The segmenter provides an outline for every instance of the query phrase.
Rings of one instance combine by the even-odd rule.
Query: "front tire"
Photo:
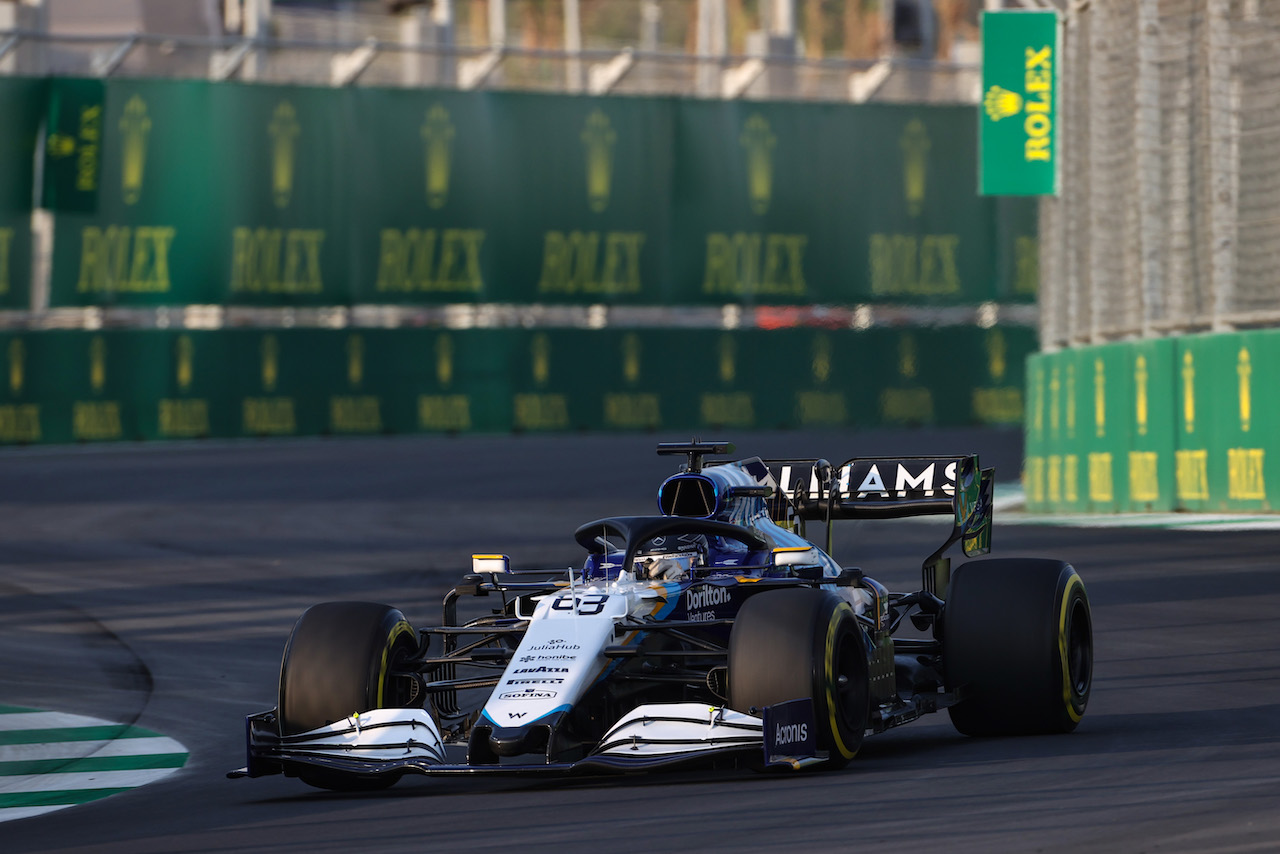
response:
[[[295,625],[285,649],[281,665],[278,716],[282,737],[307,732],[342,720],[357,712],[405,705],[390,677],[397,663],[417,650],[417,634],[400,611],[385,605],[359,602],[335,602],[316,605],[304,612]],[[397,775],[362,776],[309,768],[298,775],[305,783],[325,789],[354,790],[381,788],[395,783]]]
[[[1093,658],[1091,614],[1085,586],[1071,564],[1044,559],[1004,559],[969,562],[955,571],[942,617],[943,662],[948,690],[960,689],[965,699],[948,709],[953,723],[961,733],[974,736],[1064,733],[1074,730],[1084,714],[1090,694]]]
[[[827,751],[829,758],[820,768],[842,768],[859,752],[869,713],[868,661],[865,637],[848,602],[829,592],[805,587],[757,594],[746,601],[735,620],[730,640],[728,660],[730,708],[749,713],[780,702],[811,697],[817,726],[817,749]]]

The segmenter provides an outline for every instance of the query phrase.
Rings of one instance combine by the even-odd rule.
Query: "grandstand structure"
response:
[[[979,83],[975,0],[893,0],[887,3],[713,0],[346,0],[0,0],[0,31],[11,31],[0,48],[0,73],[201,78],[285,84],[436,87],[615,94],[667,94],[714,98],[776,98],[863,102],[974,103]]]

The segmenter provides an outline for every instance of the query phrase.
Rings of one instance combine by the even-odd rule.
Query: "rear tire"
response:
[[[1065,562],[1037,559],[1003,559],[972,562],[959,567],[953,575],[942,618],[943,664],[948,690],[961,689],[965,699],[948,709],[952,722],[961,733],[972,736],[1065,733],[1075,729],[1084,713],[1090,696],[1093,656],[1090,606],[1085,588],[1075,569]]]
[[[859,751],[870,711],[866,639],[848,602],[829,592],[805,587],[761,593],[749,598],[738,613],[731,633],[728,661],[730,707],[745,712],[800,698],[812,698],[817,730],[817,744],[830,758],[819,767],[833,769],[845,766]]]
[[[396,697],[389,677],[398,661],[411,655],[417,650],[417,635],[400,610],[378,604],[358,602],[335,602],[316,605],[304,612],[295,625],[285,649],[281,667],[278,714],[282,737],[307,732],[342,720],[357,712],[404,705],[403,698]],[[363,790],[390,787],[399,777],[395,775],[364,776],[309,768],[298,775],[304,782],[324,789]]]

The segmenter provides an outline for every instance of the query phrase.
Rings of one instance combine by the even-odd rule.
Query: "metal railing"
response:
[[[977,64],[935,62],[891,57],[877,60],[809,59],[793,56],[712,56],[632,49],[565,51],[504,46],[408,45],[373,38],[354,42],[323,42],[233,37],[215,38],[134,33],[115,35],[59,35],[19,30],[0,32],[0,74],[40,76],[145,77],[227,80],[275,84],[482,89],[731,98],[862,102],[977,103],[981,73]]]

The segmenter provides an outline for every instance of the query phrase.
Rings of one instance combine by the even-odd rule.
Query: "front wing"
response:
[[[732,757],[762,767],[800,768],[826,759],[811,743],[780,743],[774,734],[789,731],[775,722],[785,714],[786,723],[805,724],[814,732],[812,703],[794,701],[762,710],[762,717],[698,703],[651,704],[638,707],[621,718],[586,757],[573,762],[537,762],[526,756],[488,765],[453,761],[432,717],[422,709],[381,709],[360,713],[328,726],[297,735],[279,736],[274,710],[246,718],[248,761],[245,767],[229,773],[228,777],[255,777],[318,768],[366,777],[408,773],[429,775],[518,774],[625,772],[704,763]]]

